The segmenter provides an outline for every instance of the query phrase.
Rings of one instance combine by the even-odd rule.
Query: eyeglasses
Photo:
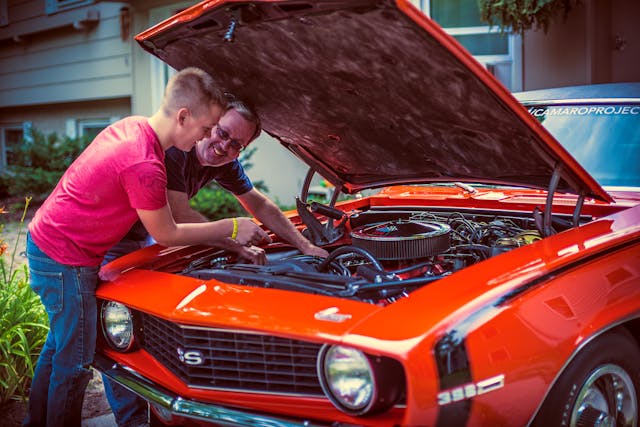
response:
[[[222,126],[216,125],[216,133],[217,137],[224,141],[229,143],[230,148],[237,152],[240,152],[246,147],[236,139],[231,139],[228,131],[221,127]]]

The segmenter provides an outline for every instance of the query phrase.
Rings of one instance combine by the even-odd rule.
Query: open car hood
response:
[[[608,201],[610,197],[596,182],[493,77],[454,40],[432,21],[406,1],[353,0],[269,1],[211,1],[202,2],[135,37],[142,47],[176,69],[197,66],[210,72],[221,87],[252,105],[261,117],[263,129],[330,181],[347,193],[393,184],[456,181],[548,188],[554,174],[558,191],[576,193]]]

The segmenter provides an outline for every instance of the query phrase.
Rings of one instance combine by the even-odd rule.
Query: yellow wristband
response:
[[[233,230],[231,235],[231,239],[234,240],[236,239],[238,232],[238,222],[236,217],[232,218],[233,226]]]

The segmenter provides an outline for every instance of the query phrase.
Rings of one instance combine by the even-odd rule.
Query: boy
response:
[[[51,194],[38,210],[29,226],[27,253],[32,288],[40,297],[49,317],[50,330],[36,367],[31,389],[25,426],[71,427],[81,425],[81,413],[84,391],[91,375],[89,366],[93,359],[96,336],[96,310],[95,291],[100,263],[106,251],[119,241],[139,217],[149,233],[158,243],[168,246],[203,244],[216,246],[249,245],[268,238],[267,234],[248,218],[223,219],[217,222],[176,224],[167,201],[164,153],[170,146],[189,152],[196,141],[209,136],[225,107],[224,98],[209,75],[202,70],[191,67],[178,72],[168,83],[161,108],[149,118],[138,116],[129,117],[113,124],[103,130],[66,171]]]

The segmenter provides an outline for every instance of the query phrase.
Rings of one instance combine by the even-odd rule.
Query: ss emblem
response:
[[[192,350],[185,350],[178,346],[177,350],[178,358],[183,364],[195,366],[200,365],[204,363],[204,359],[203,355],[200,351]]]

